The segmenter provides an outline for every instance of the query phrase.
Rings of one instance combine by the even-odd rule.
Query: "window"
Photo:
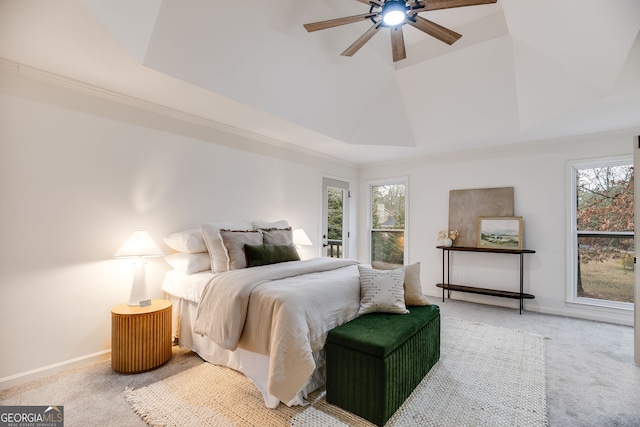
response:
[[[406,179],[401,179],[382,183],[370,184],[370,202],[371,246],[370,254],[372,267],[380,269],[403,267],[405,258],[405,250],[406,202]]]
[[[572,165],[572,240],[573,278],[569,295],[571,301],[603,306],[623,308],[631,308],[634,301],[634,171],[632,158],[605,160]]]

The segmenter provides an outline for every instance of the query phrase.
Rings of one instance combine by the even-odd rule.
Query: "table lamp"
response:
[[[165,255],[161,248],[157,246],[150,236],[146,231],[135,231],[118,250],[114,255],[115,258],[134,258],[136,266],[131,292],[128,304],[130,306],[138,306],[142,305],[149,300],[147,291],[144,262],[143,258],[150,257],[160,257]]]
[[[296,246],[296,247],[303,246],[309,246],[313,245],[313,244],[303,229],[299,228],[295,229],[294,228],[292,235],[293,241]]]

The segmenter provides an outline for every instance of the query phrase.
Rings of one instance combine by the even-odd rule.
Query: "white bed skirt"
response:
[[[180,347],[194,351],[207,362],[228,367],[241,372],[251,380],[262,394],[266,407],[275,408],[279,405],[280,400],[268,392],[269,357],[261,354],[240,349],[229,351],[219,346],[205,336],[198,335],[193,332],[193,323],[196,317],[197,303],[167,294],[167,298],[173,303],[173,335],[178,341]],[[306,399],[309,393],[325,384],[326,376],[324,351],[320,351],[313,354],[317,367],[307,382],[290,402],[282,402],[289,406],[309,404]]]

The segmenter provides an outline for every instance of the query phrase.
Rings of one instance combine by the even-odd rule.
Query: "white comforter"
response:
[[[204,290],[198,309],[193,331],[207,336],[224,349],[234,350],[239,347],[270,356],[268,391],[283,402],[289,402],[303,386],[316,367],[312,353],[324,347],[327,331],[356,317],[358,312],[360,296],[359,276],[355,260],[316,258],[309,260],[288,262],[244,269],[233,270],[213,278]]]

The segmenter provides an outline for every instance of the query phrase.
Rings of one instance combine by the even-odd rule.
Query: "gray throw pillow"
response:
[[[272,229],[258,229],[263,235],[263,241],[265,244],[286,245],[293,244],[293,239],[291,226],[287,228],[283,229],[270,228]]]
[[[240,231],[220,230],[219,234],[228,259],[228,269],[231,270],[235,269],[246,268],[246,257],[244,251],[244,244],[261,245],[263,241],[262,234],[258,231]]]

